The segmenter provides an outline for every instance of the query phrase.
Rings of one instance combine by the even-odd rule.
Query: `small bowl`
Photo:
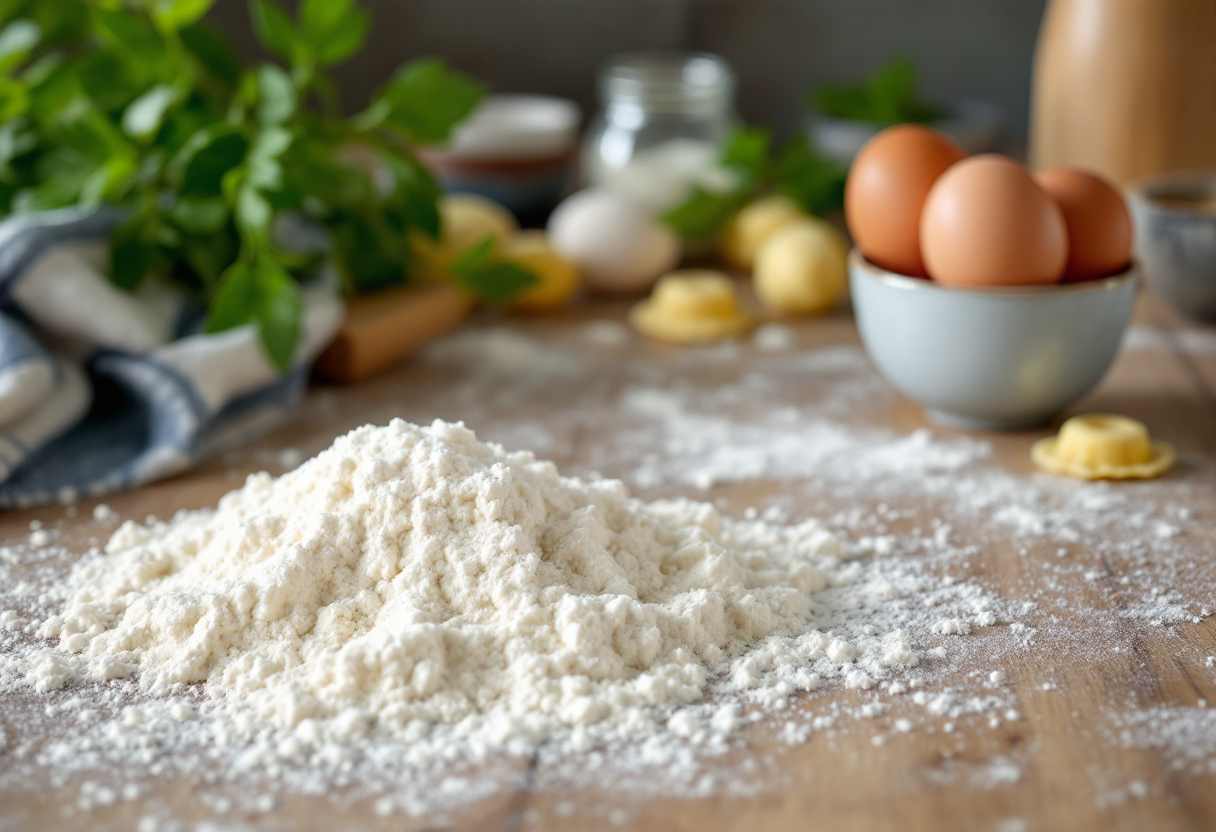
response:
[[[456,130],[446,146],[420,149],[419,154],[441,183],[450,191],[479,194],[497,202],[511,210],[523,224],[541,222],[562,197],[570,182],[576,151],[581,113],[578,105],[565,99],[540,95],[501,94],[488,96]]]
[[[945,133],[957,142],[970,154],[992,151],[999,145],[1005,122],[1001,109],[995,105],[981,100],[958,100],[946,107],[946,115],[928,126]],[[816,113],[808,116],[805,133],[824,157],[846,163],[851,162],[864,144],[883,128],[870,122],[824,116]]]
[[[1018,430],[1042,425],[1094,387],[1105,374],[1116,355],[1133,307],[1137,284],[1135,267],[1110,278],[1053,286],[970,289],[947,288],[933,282],[891,273],[870,264],[855,249],[850,256],[850,283],[857,322],[867,352],[882,375],[899,391],[923,406],[933,420],[955,427],[991,430]]]
[[[1134,219],[1137,257],[1142,266],[1147,284],[1184,316],[1201,321],[1216,321],[1216,171],[1192,171],[1150,177],[1132,182],[1126,189]],[[1196,202],[1195,207],[1186,206],[1186,202]],[[1207,201],[1206,210],[1198,204]]]

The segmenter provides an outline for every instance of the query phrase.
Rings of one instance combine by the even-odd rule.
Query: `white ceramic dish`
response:
[[[567,153],[576,145],[581,114],[576,102],[550,96],[518,94],[496,94],[486,97],[473,113],[456,128],[450,142],[438,150],[448,158],[466,161],[492,161],[541,159]]]
[[[850,283],[857,322],[867,352],[881,374],[900,392],[923,406],[934,421],[968,429],[1015,430],[1043,425],[1094,387],[1105,374],[1116,355],[1132,311],[1137,286],[1136,269],[1101,280],[1041,287],[973,289],[947,288],[933,282],[887,272],[867,262],[855,249],[850,256]]]
[[[581,111],[575,102],[548,96],[513,94],[489,95],[455,132],[446,146],[419,150],[421,157],[448,190],[485,196],[507,207],[524,223],[540,223],[568,189],[576,156]]]

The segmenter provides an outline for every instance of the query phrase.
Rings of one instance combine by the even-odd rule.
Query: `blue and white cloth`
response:
[[[281,376],[268,361],[252,325],[213,334],[200,332],[201,311],[165,282],[152,280],[134,294],[118,289],[106,278],[107,240],[122,214],[110,209],[84,213],[71,209],[16,217],[0,222],[0,508],[23,507],[101,495],[160,479],[185,470],[216,449],[247,440],[284,421],[303,392],[310,362],[332,337],[343,317],[343,304],[333,286],[321,284],[303,289],[304,313],[301,341],[290,372]]]

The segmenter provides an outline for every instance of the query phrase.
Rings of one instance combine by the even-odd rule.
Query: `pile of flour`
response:
[[[151,694],[175,693],[201,681],[207,698],[252,715],[251,732],[263,724],[332,742],[372,735],[404,740],[422,739],[437,725],[477,736],[480,749],[529,749],[572,729],[621,738],[668,729],[690,735],[700,722],[674,710],[716,692],[735,692],[769,702],[834,679],[862,689],[921,658],[902,629],[866,626],[844,634],[827,629],[840,604],[838,587],[851,586],[844,603],[853,612],[916,592],[885,575],[869,585],[846,545],[814,520],[791,526],[725,519],[709,504],[680,500],[645,503],[631,497],[619,481],[563,478],[551,463],[480,442],[465,426],[438,421],[426,428],[396,420],[387,426],[358,428],[297,469],[278,478],[256,473],[212,510],[181,512],[168,523],[122,525],[99,557],[84,560],[72,573],[67,604],[41,625],[40,635],[59,641],[31,659],[26,680],[44,691],[74,679],[134,679]],[[739,707],[732,704],[707,722],[729,732]]]

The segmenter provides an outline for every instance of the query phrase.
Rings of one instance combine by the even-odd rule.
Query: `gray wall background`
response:
[[[362,0],[374,17],[367,48],[336,72],[350,107],[362,106],[370,91],[402,61],[425,55],[443,55],[453,65],[488,82],[497,91],[549,93],[576,99],[589,114],[596,105],[595,80],[599,68],[616,52],[647,48],[698,49],[722,54],[733,66],[739,78],[737,108],[746,121],[767,123],[786,133],[801,122],[805,90],[818,83],[860,78],[897,53],[912,57],[920,69],[923,89],[935,98],[976,97],[996,102],[1007,114],[1009,140],[1023,142],[1026,132],[1033,47],[1046,0]],[[213,14],[215,22],[233,35],[249,56],[256,55],[244,0],[222,0]]]

